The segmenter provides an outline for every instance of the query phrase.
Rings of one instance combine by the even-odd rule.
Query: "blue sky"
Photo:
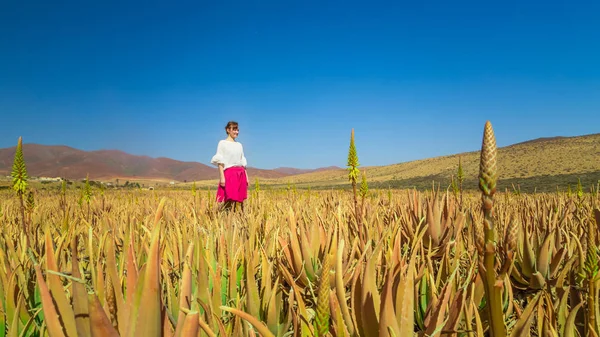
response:
[[[262,168],[288,167],[309,168],[333,165],[345,166],[351,128],[355,129],[358,156],[362,166],[383,165],[479,149],[484,122],[492,120],[499,147],[543,136],[569,136],[598,133],[600,124],[600,1],[413,1],[409,2],[233,1],[154,2],[78,1],[2,1],[0,7],[0,148],[14,146],[21,135],[26,143],[66,145],[85,150],[118,149],[133,154],[209,163],[228,119],[240,122],[240,137],[250,166]]]

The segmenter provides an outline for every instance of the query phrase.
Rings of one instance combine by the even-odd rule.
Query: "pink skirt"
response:
[[[225,182],[225,187],[223,187],[219,184],[216,197],[217,202],[231,201],[242,202],[247,198],[247,194],[248,184],[247,179],[246,172],[244,168],[239,166],[234,166],[224,170]]]

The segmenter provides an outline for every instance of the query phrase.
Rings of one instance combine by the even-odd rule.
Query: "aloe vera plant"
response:
[[[497,157],[496,141],[491,123],[488,121],[485,125],[481,150],[480,168],[479,177],[479,187],[482,192],[482,208],[484,216],[483,223],[475,224],[478,228],[476,237],[478,249],[483,258],[480,264],[479,272],[484,276],[484,285],[486,297],[486,305],[490,328],[491,336],[496,337],[502,337],[507,335],[502,304],[502,291],[505,286],[505,280],[504,275],[498,275],[496,269],[498,248],[496,244],[498,237],[492,215],[492,211],[494,202],[493,197],[496,192],[497,176]]]
[[[12,188],[16,193],[20,201],[21,219],[21,225],[24,234],[28,233],[27,226],[25,218],[25,213],[24,196],[27,190],[28,182],[28,176],[25,162],[22,147],[22,137],[19,137],[18,142],[15,153],[14,160],[11,173],[12,179]]]

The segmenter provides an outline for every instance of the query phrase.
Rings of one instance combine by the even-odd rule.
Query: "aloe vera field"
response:
[[[252,190],[242,210],[221,211],[211,190],[103,190],[87,185],[80,190],[61,188],[30,193],[20,139],[13,169],[13,189],[0,191],[0,336],[336,336],[496,336],[596,336],[600,335],[599,252],[600,199],[597,190],[580,187],[572,192],[521,194],[495,191],[503,172],[497,172],[496,141],[490,122],[484,126],[479,175],[479,190],[453,190],[435,186],[428,190],[371,190],[351,158],[356,157],[352,136],[349,157],[349,180],[353,190]]]

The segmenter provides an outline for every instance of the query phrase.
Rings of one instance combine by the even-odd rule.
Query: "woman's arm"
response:
[[[220,164],[222,163],[218,164],[219,174],[220,179],[218,184],[224,187],[226,182],[225,183],[224,168],[224,164]]]
[[[242,160],[242,164],[245,170],[247,181],[248,186],[250,184],[249,179],[249,178],[247,170],[247,160],[244,154],[243,145],[242,147],[242,151],[241,156]]]
[[[224,187],[225,183],[224,168],[224,161],[223,154],[224,150],[222,141],[221,140],[218,144],[216,154],[212,157],[211,162],[213,164],[217,166],[218,167],[219,175],[219,185]]]

